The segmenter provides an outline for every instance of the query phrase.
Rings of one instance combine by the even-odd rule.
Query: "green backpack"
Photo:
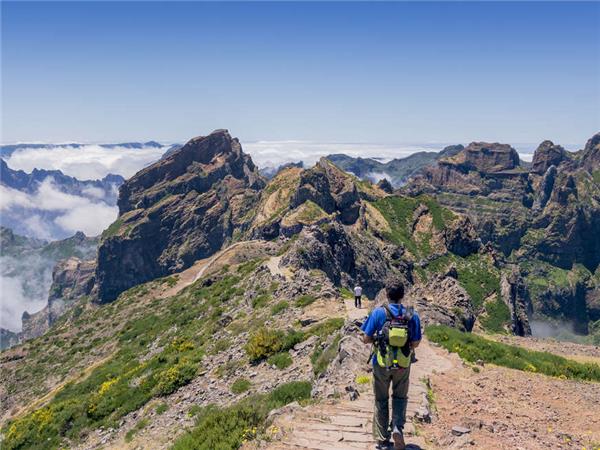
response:
[[[409,320],[402,315],[396,316],[394,315],[388,305],[383,305],[387,318],[379,334],[377,341],[377,349],[376,354],[378,366],[390,369],[401,369],[410,367],[411,358]]]

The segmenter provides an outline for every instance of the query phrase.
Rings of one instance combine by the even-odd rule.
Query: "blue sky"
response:
[[[69,141],[100,142],[148,139],[178,141],[224,127],[244,141],[297,139],[324,142],[416,143],[494,140],[512,143],[535,143],[547,138],[562,143],[583,144],[600,126],[600,3],[531,2],[527,3],[452,2],[434,3],[232,3],[2,2],[2,141]]]

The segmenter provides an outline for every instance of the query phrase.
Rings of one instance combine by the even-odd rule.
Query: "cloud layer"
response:
[[[100,179],[110,173],[121,175],[127,179],[144,167],[159,159],[168,147],[143,146],[142,148],[131,148],[116,146],[108,148],[97,145],[90,144],[79,147],[74,147],[66,145],[49,148],[22,148],[12,153],[6,160],[9,167],[30,172],[34,169],[51,169],[60,170],[64,173],[82,180],[95,179]]]
[[[118,208],[107,204],[100,200],[98,192],[91,192],[88,197],[69,194],[61,191],[55,184],[52,178],[48,177],[40,185],[34,194],[28,194],[0,185],[0,212],[12,219],[13,222],[20,222],[27,235],[33,236],[44,239],[57,239],[72,235],[77,231],[81,231],[90,236],[98,235],[116,219],[118,212]]]

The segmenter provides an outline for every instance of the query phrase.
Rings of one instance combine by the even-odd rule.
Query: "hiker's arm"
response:
[[[412,349],[414,349],[418,347],[421,341],[422,340],[418,340],[416,341],[411,341],[411,343],[410,344]]]

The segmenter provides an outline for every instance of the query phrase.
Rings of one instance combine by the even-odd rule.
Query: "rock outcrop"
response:
[[[532,307],[527,288],[518,268],[513,267],[509,274],[503,273],[501,279],[501,293],[503,301],[509,306],[511,315],[512,331],[515,335],[522,336],[526,336],[531,335],[531,328],[529,322],[529,318],[532,313]]]
[[[569,271],[573,283],[584,286],[576,296],[571,289],[552,289],[533,293],[534,297],[543,294],[543,298],[532,298],[532,303],[538,312],[556,317],[567,317],[562,312],[572,307],[580,308],[578,320],[589,320],[584,297],[596,298],[594,293],[600,291],[600,284],[593,275],[600,265],[600,196],[600,132],[588,140],[584,150],[573,153],[550,141],[544,141],[536,149],[531,167],[521,164],[517,154],[509,145],[473,143],[454,156],[440,159],[436,164],[426,169],[402,190],[410,194],[428,193],[436,197],[444,206],[468,216],[484,245],[491,245],[502,255],[523,266],[536,265],[538,261],[550,264],[560,271]],[[516,324],[516,333],[527,333],[527,325]],[[584,265],[585,271],[576,270],[577,265]],[[524,281],[525,285],[530,282],[528,274]],[[454,248],[455,252],[461,253],[460,248]]]
[[[187,268],[196,260],[210,256],[249,224],[259,193],[264,183],[250,157],[242,151],[240,143],[225,130],[217,130],[208,136],[195,138],[170,155],[136,174],[121,187],[119,195],[119,219],[104,233],[98,252],[98,263],[96,271],[96,291],[99,302],[108,302],[116,299],[121,292],[140,283]]]

